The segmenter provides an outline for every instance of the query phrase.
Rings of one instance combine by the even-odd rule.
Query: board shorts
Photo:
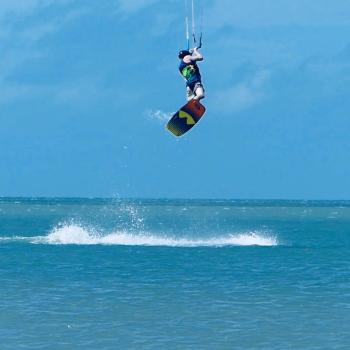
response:
[[[191,90],[192,93],[196,93],[194,92],[198,89],[197,88],[201,87],[203,90],[204,91],[205,91],[203,86],[201,82],[194,82],[196,83],[192,83],[186,86]]]

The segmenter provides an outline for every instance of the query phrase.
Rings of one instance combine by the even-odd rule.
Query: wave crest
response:
[[[30,242],[40,244],[50,244],[65,245],[69,244],[78,245],[113,245],[136,246],[157,246],[180,247],[212,247],[235,246],[275,246],[279,244],[276,238],[257,232],[252,232],[228,235],[219,237],[195,239],[186,237],[179,238],[175,237],[161,236],[148,233],[140,233],[134,234],[129,232],[119,231],[104,235],[98,233],[93,230],[88,230],[78,225],[67,225],[55,229],[46,236],[35,237]]]

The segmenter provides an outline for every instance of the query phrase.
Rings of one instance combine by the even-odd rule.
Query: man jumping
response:
[[[185,50],[180,51],[178,56],[181,61],[179,67],[180,74],[183,76],[186,81],[187,99],[189,101],[193,99],[196,100],[202,100],[205,96],[205,91],[201,81],[201,76],[198,65],[197,66],[197,61],[203,61],[203,57],[198,50],[198,48],[195,48],[189,51]]]

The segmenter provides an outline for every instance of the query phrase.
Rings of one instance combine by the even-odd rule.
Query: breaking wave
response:
[[[180,247],[212,247],[235,246],[274,246],[278,245],[277,238],[272,236],[257,232],[241,233],[209,238],[204,238],[174,237],[164,236],[147,233],[134,233],[119,231],[103,235],[93,230],[86,229],[78,225],[67,225],[62,227],[56,228],[46,236],[41,236],[24,238],[31,243],[40,244],[67,245],[112,245],[135,246],[157,246]],[[17,240],[23,240],[23,237],[16,237]]]

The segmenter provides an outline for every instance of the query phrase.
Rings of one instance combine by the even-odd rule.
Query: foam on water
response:
[[[218,237],[198,239],[188,238],[184,237],[180,238],[164,236],[147,233],[132,233],[124,231],[120,231],[109,233],[104,235],[93,230],[86,229],[78,225],[66,225],[62,227],[56,228],[46,236],[40,236],[28,238],[31,243],[42,244],[47,244],[66,245],[70,244],[77,245],[113,245],[136,246],[158,246],[181,247],[198,247],[203,246],[207,247],[234,246],[275,246],[279,244],[276,238],[257,232],[253,232],[234,234]]]

